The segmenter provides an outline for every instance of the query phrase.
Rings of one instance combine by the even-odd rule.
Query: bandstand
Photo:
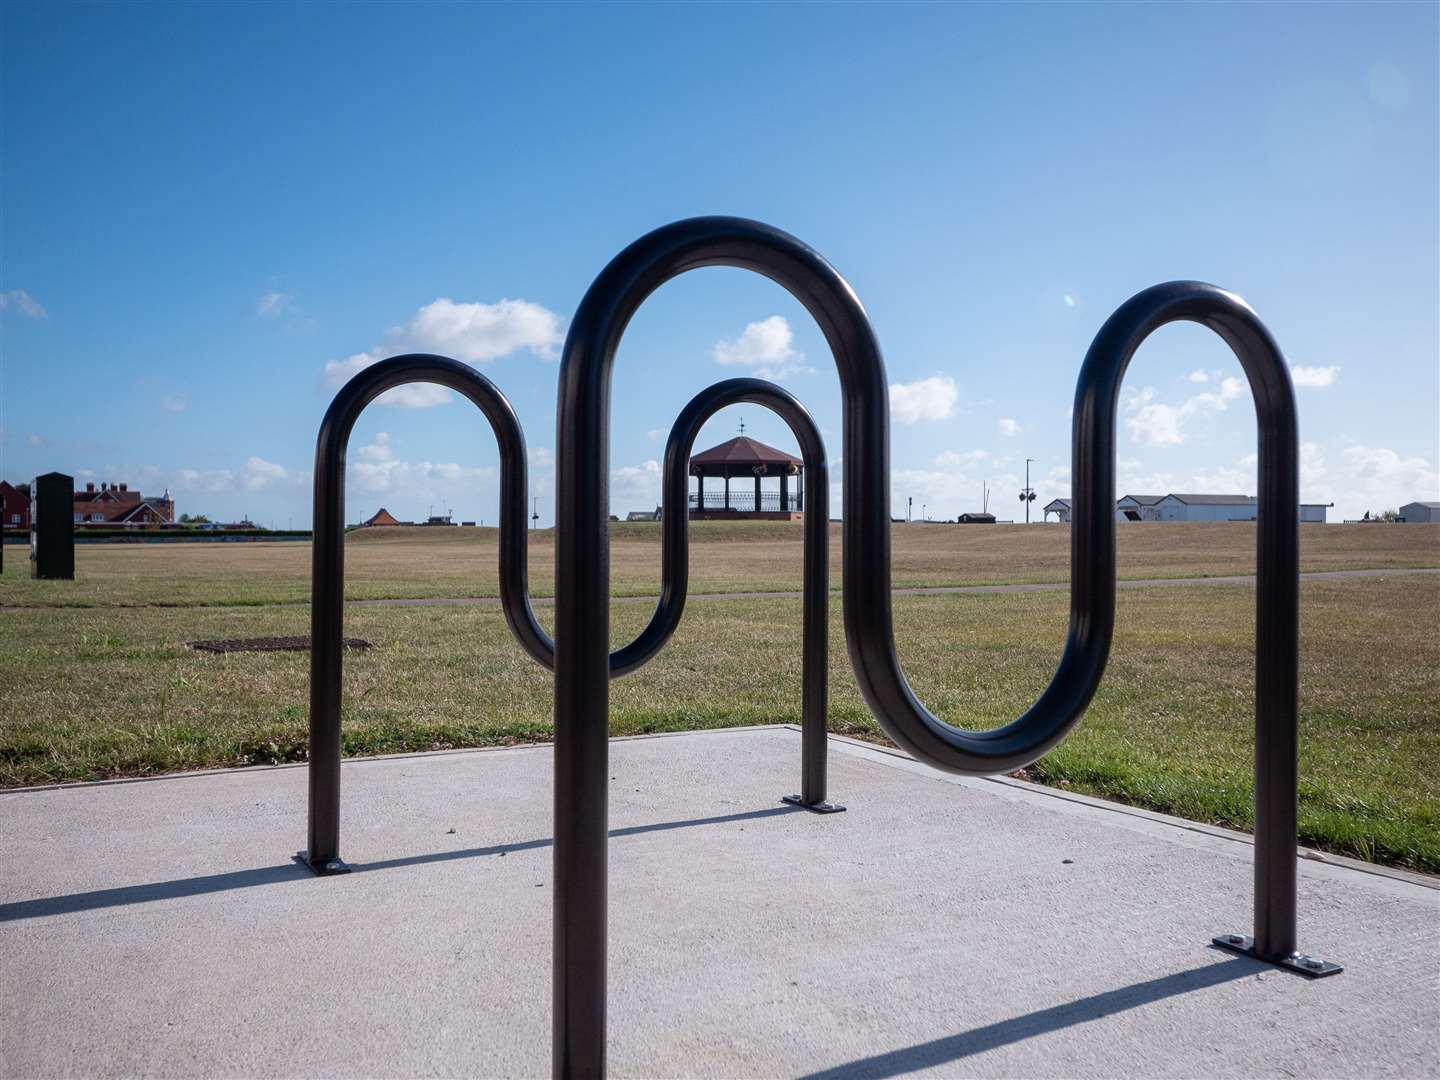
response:
[[[803,517],[804,469],[800,458],[742,435],[690,457],[689,474],[698,480],[698,490],[689,494],[689,515],[692,520],[798,520]],[[706,478],[722,480],[719,490],[706,491]],[[778,488],[767,491],[764,481],[778,477]],[[741,484],[732,486],[731,480],[740,480]]]

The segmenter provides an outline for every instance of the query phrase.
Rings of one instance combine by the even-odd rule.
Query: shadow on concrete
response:
[[[0,904],[0,923],[171,899],[190,897],[231,890],[310,879],[314,877],[309,869],[294,861],[279,865],[37,899]],[[508,844],[438,852],[349,865],[353,874],[512,853],[551,847],[552,837]],[[613,838],[692,827],[768,818],[806,812],[799,806],[784,805],[760,810],[614,829],[608,835]]]
[[[799,1080],[880,1080],[927,1068],[943,1066],[980,1053],[1173,997],[1254,975],[1269,969],[1268,965],[1252,959],[1237,957],[1226,961],[1178,972],[913,1046],[857,1060],[803,1076]]]

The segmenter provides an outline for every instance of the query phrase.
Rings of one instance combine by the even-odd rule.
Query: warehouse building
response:
[[[1116,502],[1116,520],[1123,522],[1167,521],[1255,521],[1258,513],[1258,502],[1255,496],[1187,493],[1163,495],[1125,495]],[[1320,504],[1300,504],[1299,518],[1302,523],[1326,523],[1328,510],[1334,503]],[[1046,521],[1052,513],[1059,523],[1072,522],[1072,499],[1054,499],[1043,508]],[[1417,507],[1438,504],[1408,504]]]
[[[1440,502],[1412,502],[1399,507],[1399,513],[1402,521],[1408,523],[1431,523],[1440,522]]]
[[[1157,506],[1168,496],[1148,495],[1125,495],[1117,501],[1117,520],[1140,521],[1148,521],[1161,520]]]

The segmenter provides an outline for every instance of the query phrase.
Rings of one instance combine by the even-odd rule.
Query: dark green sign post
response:
[[[34,478],[31,495],[31,543],[32,577],[39,579],[74,579],[74,498],[73,477],[54,472]]]

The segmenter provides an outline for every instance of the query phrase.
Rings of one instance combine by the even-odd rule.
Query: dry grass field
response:
[[[309,543],[271,543],[110,544],[77,546],[77,579],[73,582],[31,582],[23,548],[10,546],[0,589],[0,606],[235,606],[306,602],[309,598]],[[1069,574],[1069,526],[897,524],[892,531],[894,587],[917,587],[1066,581]],[[430,529],[417,527],[352,531],[347,542],[347,596],[352,599],[496,596],[498,545],[496,529]],[[777,591],[798,589],[802,559],[800,523],[692,523],[691,593]],[[1255,528],[1249,523],[1123,525],[1118,528],[1118,572],[1122,579],[1236,575],[1254,572]],[[1440,567],[1440,525],[1403,526],[1307,526],[1301,528],[1302,570]],[[622,596],[652,595],[659,590],[659,524],[639,523],[612,526],[612,592]],[[532,532],[529,561],[533,596],[553,595],[554,532]],[[840,529],[831,524],[831,586],[838,588],[840,577]]]
[[[184,646],[186,640],[306,633],[307,548],[294,545],[82,546],[75,583],[30,583],[11,547],[0,604],[0,786],[139,775],[169,770],[304,760],[308,671],[305,654],[202,655]],[[1302,586],[1302,839],[1307,845],[1440,873],[1440,637],[1433,626],[1440,576],[1312,580]],[[1028,772],[1043,782],[1240,828],[1251,821],[1253,589],[1219,584],[1123,590],[1119,595],[1119,631],[1106,682],[1076,733]],[[345,753],[359,754],[544,740],[551,734],[551,678],[519,651],[494,607],[353,607],[346,630],[374,641],[378,648],[346,657]],[[646,668],[612,685],[612,720],[616,734],[799,720],[799,602],[756,597],[745,601],[693,602],[672,643]],[[898,646],[916,692],[942,718],[974,729],[1000,725],[1026,708],[1054,670],[1069,599],[1057,593],[899,596],[895,602]],[[1064,579],[1068,566],[1063,527],[931,527],[895,528],[897,586]],[[375,534],[354,536],[349,544],[352,596],[482,595],[494,591],[494,537]],[[696,530],[694,592],[794,588],[799,584],[798,528],[713,526]],[[1120,528],[1122,573],[1133,578],[1245,573],[1253,567],[1251,526],[1138,526]],[[1306,569],[1436,565],[1440,527],[1320,527],[1302,530]],[[882,740],[849,674],[837,601],[831,626],[831,725],[835,731]],[[658,554],[654,525],[616,529],[616,591],[643,595],[655,589]],[[612,609],[616,643],[633,635],[649,613],[643,604]],[[541,534],[533,551],[542,594],[550,539]]]

